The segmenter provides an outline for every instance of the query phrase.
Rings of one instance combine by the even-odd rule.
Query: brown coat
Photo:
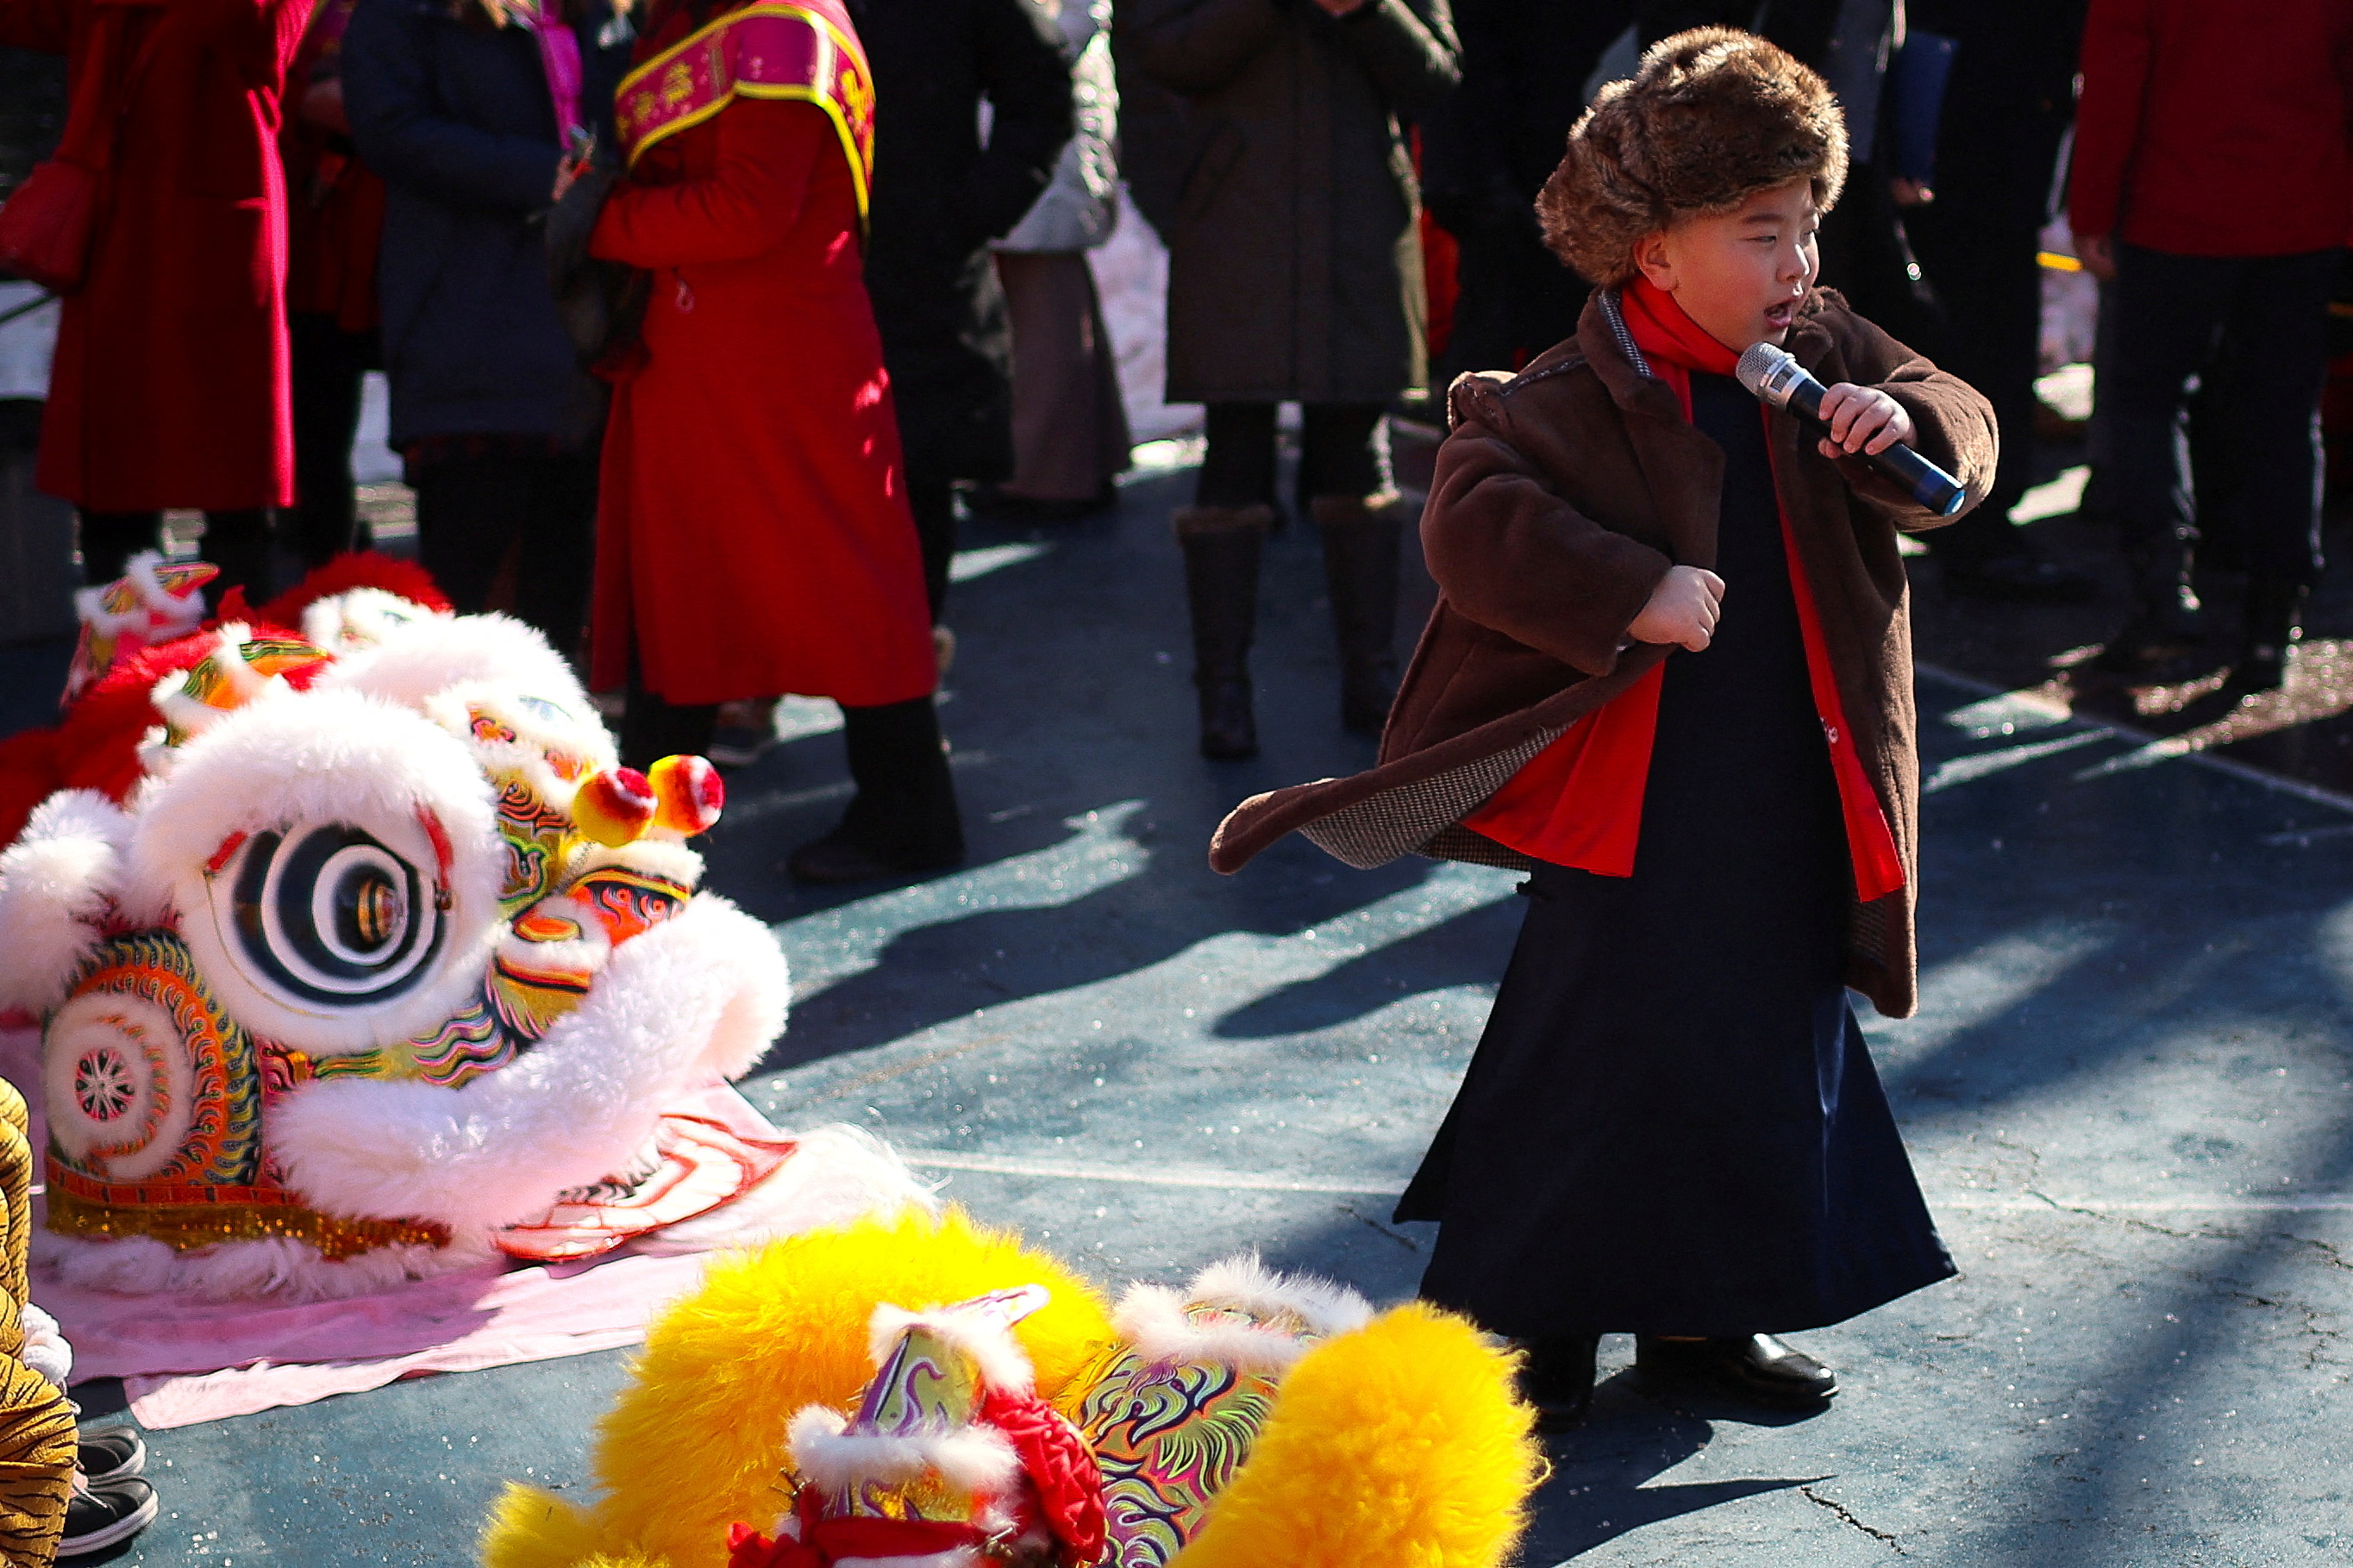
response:
[[[1382,403],[1425,380],[1419,191],[1400,121],[1440,102],[1459,81],[1459,52],[1447,0],[1372,0],[1339,19],[1302,0],[1117,0],[1113,38],[1128,67],[1186,98],[1193,145],[1166,237],[1170,251],[1166,395],[1171,402],[1278,401]]]
[[[1671,650],[1627,642],[1627,628],[1671,564],[1712,565],[1724,456],[1684,419],[1672,389],[1641,371],[1616,339],[1598,294],[1571,339],[1513,378],[1463,377],[1450,397],[1454,429],[1441,448],[1421,531],[1427,562],[1442,592],[1389,717],[1377,765],[1367,773],[1261,795],[1242,803],[1217,830],[1209,852],[1215,868],[1231,873],[1281,836],[1296,829],[1348,864],[1369,868],[1409,852],[1520,868],[1530,862],[1460,823],[1567,726],[1626,689]],[[1906,871],[1905,888],[1857,910],[1850,927],[1848,980],[1889,1016],[1909,1016],[1916,1003],[1917,766],[1906,580],[1895,534],[1945,522],[1859,466],[1826,461],[1792,416],[1776,413],[1769,432],[1781,506],[1794,531],[1859,756],[1881,799]],[[1964,482],[1973,507],[1990,486],[1999,447],[1986,398],[1869,324],[1827,289],[1808,300],[1786,346],[1822,382],[1877,385],[1904,405],[1916,425],[1915,446]],[[1727,584],[1726,614],[1738,615],[1740,584]]]

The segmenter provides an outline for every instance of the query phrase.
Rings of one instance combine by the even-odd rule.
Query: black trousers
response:
[[[298,500],[286,520],[287,544],[312,569],[358,544],[358,519],[351,452],[360,419],[364,374],[381,362],[375,334],[342,331],[332,316],[315,312],[290,313],[292,427]]]
[[[274,550],[273,517],[267,508],[205,512],[206,529],[200,550],[201,558],[218,566],[219,574],[206,590],[208,603],[216,605],[231,587],[243,587],[248,604],[257,607],[276,592],[271,557]],[[163,512],[79,512],[79,540],[86,584],[100,585],[121,576],[130,557],[140,551],[161,548]]]
[[[1982,214],[1939,201],[1914,211],[1906,219],[1909,237],[1942,308],[1938,332],[1931,341],[1914,344],[1984,394],[1993,405],[2000,437],[2000,461],[1988,501],[1958,522],[1922,536],[1936,552],[1980,560],[2022,548],[2008,515],[2031,484],[2034,455],[2035,378],[2039,368],[2042,301],[2038,235],[2033,229],[1991,222]]]
[[[1390,488],[1389,451],[1383,407],[1378,405],[1331,405],[1303,404],[1301,453],[1295,495],[1300,510],[1317,497],[1365,498]],[[1196,505],[1234,507],[1275,503],[1277,485],[1277,405],[1271,403],[1211,403],[1206,409],[1206,452],[1197,477]]]
[[[407,466],[415,490],[420,561],[460,613],[480,613],[512,556],[514,614],[543,633],[559,654],[576,657],[592,573],[598,460],[595,449],[577,453],[527,449],[519,443],[510,447],[434,457]]]
[[[954,477],[909,468],[906,475],[907,492],[918,537],[931,619],[935,626],[943,621],[956,538]]]
[[[2202,520],[2229,527],[2251,573],[2310,584],[2320,571],[2321,443],[2318,404],[2326,373],[2324,330],[2327,302],[2342,255],[2339,249],[2267,258],[2191,257],[2124,245],[2119,247],[2110,374],[2101,386],[2110,465],[2103,494],[2133,544],[2198,537],[2187,426],[2190,380],[2203,382],[2200,429],[2228,477],[2222,485],[2198,484],[2197,493],[2227,507],[2228,518]]]

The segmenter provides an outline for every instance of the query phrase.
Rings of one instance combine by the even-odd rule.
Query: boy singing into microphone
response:
[[[1517,374],[1459,381],[1421,530],[1429,566],[1442,590],[1369,773],[1256,797],[1221,826],[1211,860],[1228,871],[1291,829],[1361,867],[1409,851],[1529,869],[1525,924],[1464,1084],[1397,1213],[1441,1226],[1422,1292],[1526,1346],[1524,1386],[1549,1427],[1583,1416],[1601,1332],[1634,1331],[1641,1373],[1781,1405],[1815,1406],[1837,1390],[1831,1372],[1774,1336],[1839,1321],[1951,1274],[1845,994],[1852,984],[1891,1016],[1914,1010],[1917,777],[1905,581],[1896,533],[1945,521],[1859,459],[1901,441],[1958,479],[1974,506],[1992,481],[1997,435],[1989,402],[1814,288],[1816,224],[1838,197],[1847,164],[1842,119],[1821,79],[1763,39],[1712,27],[1665,39],[1581,121],[1537,206],[1554,250],[1598,286],[1576,334]],[[1742,350],[1775,342],[1828,385],[1821,429],[1760,405],[1732,376]]]

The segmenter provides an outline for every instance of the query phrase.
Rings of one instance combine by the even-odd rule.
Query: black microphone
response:
[[[1827,431],[1820,409],[1828,389],[1787,352],[1767,342],[1752,344],[1739,358],[1735,374],[1741,385],[1773,407],[1788,409]],[[1880,452],[1849,453],[1905,488],[1921,505],[1944,517],[1958,512],[1967,497],[1959,481],[1900,442]]]

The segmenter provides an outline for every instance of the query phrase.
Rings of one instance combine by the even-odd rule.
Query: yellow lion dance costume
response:
[[[603,1499],[586,1508],[542,1489],[511,1484],[482,1539],[485,1568],[976,1568],[996,1561],[1038,1568],[1494,1568],[1508,1559],[1544,1462],[1513,1385],[1514,1360],[1461,1319],[1414,1302],[1377,1315],[1353,1291],[1235,1259],[1203,1271],[1185,1291],[1134,1286],[1115,1309],[1060,1262],[952,1211],[940,1219],[914,1214],[797,1237],[719,1264],[700,1293],[673,1307],[650,1333],[632,1386],[603,1422],[594,1463]]]

